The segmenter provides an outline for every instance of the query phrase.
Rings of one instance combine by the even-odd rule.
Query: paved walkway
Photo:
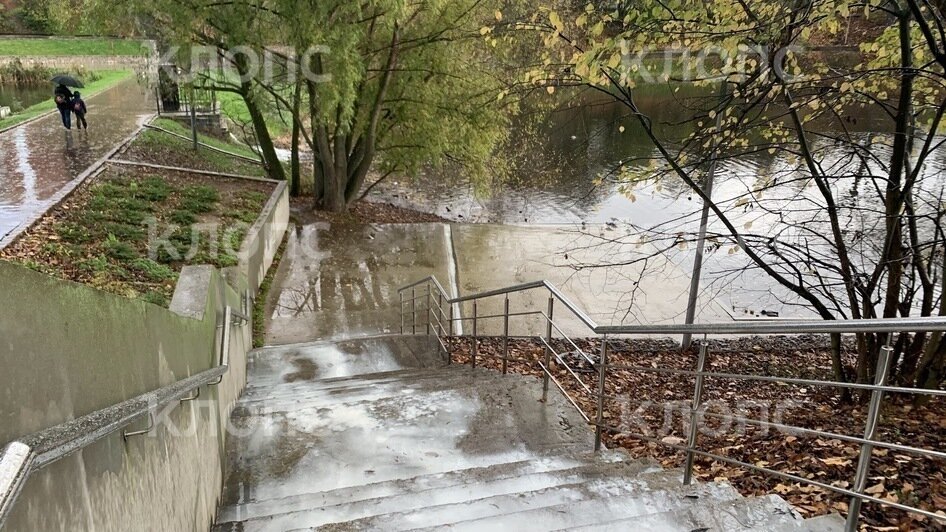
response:
[[[0,134],[0,249],[10,242],[14,233],[31,224],[59,199],[62,190],[111,149],[135,131],[152,112],[153,104],[146,89],[131,79],[103,93],[88,99],[90,131],[65,131],[58,114],[45,117]]]

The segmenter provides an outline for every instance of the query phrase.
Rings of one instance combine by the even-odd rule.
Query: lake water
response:
[[[434,212],[455,221],[531,225],[569,225],[613,250],[610,262],[634,264],[613,269],[616,275],[639,275],[639,268],[647,269],[640,243],[642,234],[663,233],[669,239],[678,232],[696,233],[702,204],[678,177],[666,178],[625,190],[614,179],[603,179],[619,167],[643,168],[659,155],[625,106],[601,98],[585,97],[576,105],[551,114],[537,124],[515,128],[508,151],[515,153],[518,170],[508,179],[477,187],[461,172],[430,170],[410,182],[392,181],[376,188],[370,198]],[[790,222],[807,224],[815,241],[828,229],[818,217],[822,201],[799,160],[762,153],[719,164],[714,197],[737,226],[762,237],[775,237]],[[729,253],[733,245],[721,240],[718,246],[711,242],[703,274],[704,298],[708,293],[724,311],[737,317],[766,310],[779,312],[782,316],[812,316],[810,309],[759,270],[745,268],[749,260],[740,252]],[[714,97],[714,89],[653,85],[637,89],[636,99],[643,112],[652,117],[661,133],[679,138],[685,135],[692,101]],[[884,118],[851,111],[849,129],[865,150],[883,161],[888,152]],[[872,181],[837,181],[835,194],[841,206],[871,210],[880,205]],[[934,152],[926,167],[923,185],[934,198],[946,184],[942,177],[946,162],[942,152]],[[851,217],[842,221],[845,230],[865,237],[856,241],[865,251],[882,218],[863,219]],[[688,272],[693,260],[693,244],[682,243],[663,252],[682,271]],[[850,154],[823,141],[817,147],[826,166],[850,164]],[[758,198],[749,193],[764,179],[774,177],[787,183]],[[871,268],[871,254],[866,250],[859,260],[865,271]],[[725,233],[725,228],[711,217],[710,232]],[[643,272],[647,275],[662,275],[659,271]],[[868,169],[882,175],[880,168]]]
[[[0,85],[0,107],[7,106],[13,108],[14,110],[21,109],[34,105],[43,101],[52,99],[52,87],[47,85],[33,86],[18,86]]]

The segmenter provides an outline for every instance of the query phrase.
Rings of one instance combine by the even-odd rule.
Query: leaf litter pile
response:
[[[738,422],[740,418],[863,438],[867,401],[845,401],[838,388],[706,377],[703,398],[705,414],[700,417],[697,449],[703,451],[845,489],[852,489],[860,448],[856,443]],[[656,458],[666,467],[682,467],[684,453],[669,446],[686,446],[695,377],[639,371],[633,368],[667,368],[694,371],[697,363],[697,348],[684,352],[671,340],[611,340],[609,344],[609,371],[605,386],[605,445],[625,449],[631,456]],[[708,372],[770,376],[819,380],[833,379],[826,336],[782,336],[709,341]],[[946,515],[946,461],[903,452],[874,447],[866,492],[874,497]],[[805,518],[836,512],[846,517],[849,497],[823,489],[697,456],[694,471],[700,481],[726,481],[747,496],[777,493],[793,505]],[[942,452],[946,437],[946,398],[936,397],[917,407],[911,397],[886,394],[875,440]],[[553,375],[591,420],[595,419],[598,404],[586,390],[596,393],[600,339],[576,340],[585,357],[563,339],[551,343],[570,369],[552,360]],[[861,528],[872,530],[946,530],[946,523],[874,503],[863,503]],[[509,340],[508,371],[542,378],[538,362],[545,358],[544,346],[536,340]],[[479,338],[477,366],[501,369],[502,339]],[[454,362],[470,364],[473,341],[466,336],[446,339]],[[640,439],[631,434],[642,434],[662,443]],[[846,352],[846,362],[853,362],[854,353]]]
[[[185,173],[144,171],[131,167],[113,167],[81,186],[64,202],[49,212],[15,241],[0,252],[0,259],[19,263],[38,271],[63,279],[87,284],[108,292],[165,306],[169,304],[181,267],[192,264],[210,264],[221,268],[238,264],[237,253],[250,225],[255,221],[273,190],[270,183],[192,175]],[[153,233],[162,243],[157,245],[152,240]]]

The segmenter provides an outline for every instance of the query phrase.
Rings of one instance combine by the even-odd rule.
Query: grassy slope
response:
[[[91,97],[129,78],[133,75],[133,71],[129,70],[115,70],[111,71],[100,71],[101,78],[94,82],[90,83],[82,90],[83,94],[83,98],[87,100]],[[25,109],[21,112],[0,121],[0,129],[2,129],[18,124],[45,113],[55,110],[55,105],[51,95],[49,100],[38,103]],[[52,91],[50,87],[50,96]],[[0,43],[4,42],[0,39]]]
[[[254,159],[258,159],[258,155],[246,146],[235,143],[223,141],[213,137],[198,133],[198,140],[203,143],[235,154],[240,155]],[[154,121],[152,125],[183,135],[191,137],[191,130],[178,122],[168,119],[161,118]]]
[[[221,153],[203,148],[194,152],[190,141],[160,131],[146,130],[132,143],[125,155],[126,159],[157,164],[227,173],[262,177],[265,172],[259,164],[246,161]],[[201,134],[198,135],[198,141],[232,153],[257,159],[247,147],[234,143],[230,143]],[[154,120],[153,125],[190,138],[190,129],[169,119]]]
[[[147,54],[147,49],[141,41],[97,38],[76,38],[55,37],[47,38],[0,39],[0,56],[135,56]]]
[[[249,124],[251,120],[248,110],[241,96],[235,93],[217,92],[217,98],[220,103],[223,114],[232,121],[238,124]],[[274,137],[285,136],[291,134],[291,127],[287,125],[277,116],[273,114],[268,114],[266,118],[270,133]]]

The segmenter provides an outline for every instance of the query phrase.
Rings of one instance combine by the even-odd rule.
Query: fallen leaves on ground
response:
[[[859,443],[724,419],[726,415],[848,436],[863,437],[867,406],[858,402],[845,402],[837,388],[707,377],[703,396],[704,412],[700,419],[699,450],[843,489],[852,489],[860,451]],[[605,444],[623,448],[633,456],[656,458],[666,467],[681,467],[685,454],[667,445],[686,446],[695,377],[642,371],[645,367],[694,371],[698,355],[695,349],[684,352],[671,340],[613,341],[609,341],[609,370],[605,385]],[[711,341],[707,371],[730,374],[776,376],[813,380],[833,380],[827,341],[824,337],[796,336]],[[942,514],[946,508],[945,461],[890,449],[874,447],[866,493],[881,499]],[[727,481],[748,497],[777,492],[806,517],[848,512],[849,497],[788,478],[764,475],[740,466],[697,456],[694,475],[702,481]],[[910,403],[911,397],[887,395],[875,440],[942,452],[946,434],[946,401],[939,397],[920,407]],[[551,359],[551,372],[588,417],[595,419],[598,402],[585,390],[597,391],[600,339],[575,341],[581,352],[563,340],[551,343],[568,367]],[[944,523],[875,503],[863,503],[861,525],[868,530],[946,530]],[[544,374],[538,364],[546,358],[545,348],[536,340],[510,340],[507,358],[509,371],[541,378]],[[500,338],[480,338],[477,343],[477,366],[502,369],[503,344]],[[469,364],[474,345],[470,337],[447,338],[453,362]],[[854,353],[847,352],[846,361],[853,362]],[[650,436],[651,442],[637,436]]]
[[[314,210],[312,197],[307,196],[290,199],[293,213],[300,223],[324,222],[337,223],[369,223],[384,224],[443,223],[449,221],[437,215],[404,208],[387,203],[372,202],[361,200],[354,202],[346,213],[334,213]]]

